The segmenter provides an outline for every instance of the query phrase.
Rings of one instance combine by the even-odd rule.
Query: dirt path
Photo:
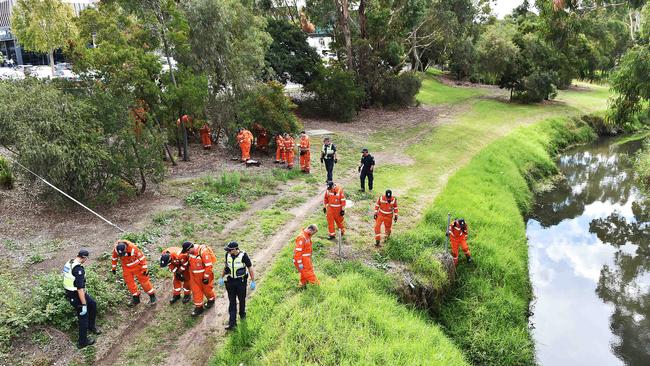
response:
[[[168,345],[169,349],[184,350],[180,352],[172,352],[166,360],[166,365],[205,365],[213,352],[205,352],[212,349],[211,345],[216,344],[225,333],[224,327],[228,319],[228,301],[223,288],[217,288],[219,295],[214,307],[205,313],[198,324],[180,337],[173,345]],[[286,244],[294,237],[296,232],[301,228],[302,220],[294,219],[285,225],[269,239],[267,246],[251,255],[251,259],[254,264],[258,283],[262,286],[265,272],[274,261],[275,257]],[[314,211],[322,204],[322,198],[323,190],[300,206],[290,210],[297,218],[302,218]],[[248,298],[253,295],[254,291],[248,291]]]

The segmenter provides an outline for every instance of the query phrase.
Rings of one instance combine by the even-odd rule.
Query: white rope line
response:
[[[7,158],[17,165],[21,167],[42,181],[49,186],[68,198],[74,202],[81,206],[101,219],[108,224],[112,226],[123,233],[126,231],[121,228],[107,219],[102,216],[86,206],[80,202],[52,184],[29,169],[12,158],[5,155]]]

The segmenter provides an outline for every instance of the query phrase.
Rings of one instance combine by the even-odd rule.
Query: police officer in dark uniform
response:
[[[366,176],[368,179],[368,186],[370,191],[374,190],[373,189],[373,185],[374,175],[373,177],[375,162],[374,157],[369,154],[368,148],[362,148],[362,156],[360,160],[360,164],[358,168],[360,175],[360,184],[361,186],[360,191],[365,193],[365,184]]]
[[[87,337],[88,331],[97,335],[101,334],[95,323],[96,319],[97,305],[93,298],[86,292],[85,288],[86,284],[84,265],[90,253],[86,249],[81,249],[78,253],[77,257],[69,261],[64,265],[63,272],[63,285],[66,292],[66,296],[70,303],[75,309],[79,322],[79,332],[78,347],[81,348],[94,344],[95,340]]]
[[[239,300],[239,314],[241,319],[245,319],[246,315],[245,304],[247,280],[250,274],[251,282],[250,286],[252,291],[256,288],[255,277],[252,267],[252,263],[249,257],[245,252],[240,250],[237,242],[232,241],[223,248],[226,252],[225,259],[225,265],[218,283],[221,286],[225,285],[228,294],[229,304],[229,323],[225,330],[230,330],[236,328],[237,312],[237,300]]]

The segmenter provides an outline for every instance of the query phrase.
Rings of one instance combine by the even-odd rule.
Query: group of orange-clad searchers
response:
[[[246,296],[248,286],[252,290],[256,289],[255,275],[251,259],[247,253],[239,248],[239,243],[232,241],[224,246],[225,256],[219,259],[208,245],[184,242],[181,247],[170,247],[162,251],[160,258],[160,267],[169,269],[172,274],[172,294],[169,304],[192,302],[194,306],[191,315],[196,317],[215,305],[217,295],[214,288],[215,274],[214,269],[215,265],[221,270],[217,281],[219,286],[225,286],[229,302],[228,310],[229,316],[227,331],[237,326],[237,315],[244,320],[246,316]],[[101,334],[95,324],[96,304],[85,288],[85,271],[83,266],[89,255],[87,250],[81,249],[76,257],[65,264],[63,271],[63,283],[68,300],[76,310],[79,321],[79,348],[95,343],[87,333]],[[135,244],[127,240],[118,240],[113,247],[111,265],[112,273],[116,276],[118,260],[121,265],[123,279],[132,297],[129,306],[137,306],[141,301],[141,293],[136,282],[149,297],[149,304],[157,303],[156,293],[149,277],[149,269],[146,256]],[[320,158],[327,170],[327,187],[323,196],[323,211],[327,219],[327,235],[330,240],[335,238],[338,229],[341,236],[345,236],[345,219],[346,197],[342,186],[333,182],[333,169],[338,160],[336,147],[329,138],[324,138]],[[312,263],[312,237],[319,229],[314,223],[302,230],[295,240],[293,264],[299,273],[299,287],[319,284]],[[374,206],[374,232],[375,246],[380,247],[382,236],[382,225],[384,240],[391,235],[393,223],[398,221],[398,199],[389,188],[377,200]],[[458,264],[459,246],[463,250],[468,262],[473,262],[467,245],[468,227],[464,219],[460,218],[449,222],[446,233],[449,239],[454,265]],[[288,133],[276,136],[276,163],[285,162],[291,169],[294,159],[294,140]],[[368,188],[372,192],[375,160],[364,147],[358,169],[362,192],[368,179]],[[303,130],[300,137],[300,164],[303,172],[310,173],[310,139]],[[237,139],[242,150],[242,160],[250,160],[250,148],[254,138],[251,132],[243,128],[238,131]]]

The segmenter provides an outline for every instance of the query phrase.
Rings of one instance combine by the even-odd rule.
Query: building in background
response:
[[[11,18],[12,10],[18,0],[0,0],[0,53],[2,53],[6,64],[8,60],[13,60],[13,64],[18,65],[26,64],[37,65],[48,65],[48,60],[47,55],[23,51],[17,42],[11,31]],[[81,11],[92,6],[100,0],[60,0],[64,3],[68,3],[73,9],[77,17]],[[61,51],[55,53],[55,61],[62,60]]]

